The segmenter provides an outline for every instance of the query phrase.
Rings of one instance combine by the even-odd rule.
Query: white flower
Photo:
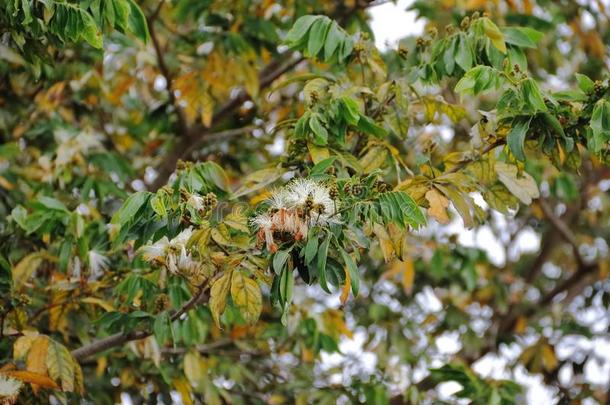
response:
[[[168,255],[167,267],[170,272],[176,274],[182,271],[188,270],[199,263],[193,261],[190,254],[187,254],[186,250],[183,246],[179,254],[173,252]]]
[[[169,242],[169,246],[171,249],[180,250],[187,245],[188,242],[191,237],[193,232],[192,227],[189,227],[181,232]]]
[[[252,225],[256,226],[258,230],[257,236],[260,241],[265,241],[268,250],[276,252],[277,248],[274,239],[274,232],[291,235],[296,240],[306,239],[310,227],[318,225],[323,226],[340,222],[337,212],[337,204],[330,196],[329,189],[323,184],[307,179],[296,179],[284,188],[274,191],[267,201],[270,209],[266,212],[258,215],[251,220]]]
[[[10,377],[6,376],[0,374],[0,399],[7,401],[1,403],[11,404],[15,402],[18,396],[23,384],[19,381]]]
[[[187,201],[187,204],[197,210],[202,210],[204,207],[204,201],[203,197],[193,194],[191,194]]]
[[[258,235],[259,240],[264,240],[269,251],[275,252],[277,249],[273,239],[273,220],[271,216],[267,213],[263,213],[258,215],[251,220],[251,224],[258,228]]]
[[[142,253],[143,259],[149,262],[156,260],[160,260],[164,258],[170,243],[169,239],[165,236],[158,241],[151,245],[146,245],[141,247],[140,250]]]
[[[102,274],[107,270],[110,261],[109,258],[98,252],[94,250],[90,250],[88,253],[89,264],[91,272],[90,277],[93,280],[97,279],[102,276]]]
[[[322,225],[327,225],[333,223],[339,223],[341,219],[336,215],[337,203],[330,196],[329,189],[325,186],[319,183],[309,179],[297,179],[287,186],[288,199],[291,206],[295,207],[304,205],[309,197],[313,203],[314,210],[309,217],[309,226]]]

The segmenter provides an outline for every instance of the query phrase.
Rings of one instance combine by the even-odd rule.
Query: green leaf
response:
[[[340,249],[341,254],[346,266],[347,270],[349,272],[351,284],[351,289],[354,297],[358,295],[359,290],[360,280],[358,268],[352,256],[348,254],[344,249]]]
[[[169,315],[167,311],[164,311],[156,316],[153,325],[153,330],[155,338],[158,344],[162,347],[168,341],[171,336],[171,323]]]
[[[294,285],[294,278],[293,271],[287,268],[286,268],[281,272],[280,279],[280,284],[279,288],[280,296],[280,301],[285,309],[290,303],[292,301]]]
[[[322,236],[325,238],[318,251],[317,260],[317,267],[319,279],[320,286],[325,292],[329,293],[331,292],[329,288],[327,283],[326,272],[326,267],[328,252],[331,240],[331,236],[327,234]]]
[[[332,21],[325,40],[324,47],[324,60],[327,61],[331,60],[332,57],[339,47],[344,39],[344,35],[337,23],[334,21]]]
[[[310,264],[318,252],[319,242],[317,235],[311,235],[311,232],[310,235],[307,241],[305,248],[304,256],[305,262],[306,265]]]
[[[308,43],[307,48],[308,55],[311,57],[316,57],[317,55],[323,47],[331,24],[331,20],[326,17],[320,17],[312,26],[309,35]]]
[[[322,124],[319,119],[317,114],[312,114],[312,115],[309,121],[309,126],[312,131],[314,135],[314,144],[321,146],[327,145],[328,141],[328,132]]]
[[[455,62],[466,72],[472,68],[474,59],[472,48],[469,43],[467,37],[462,33],[460,33],[457,44],[455,56]]]
[[[324,174],[329,167],[331,167],[336,160],[337,158],[336,156],[332,156],[318,162],[311,170],[310,173],[311,176],[315,176]]]
[[[457,83],[454,90],[461,94],[468,94],[477,95],[485,91],[499,87],[501,83],[501,77],[496,69],[488,66],[480,65],[468,70],[463,77]]]
[[[600,152],[610,141],[610,103],[602,98],[595,104],[590,122],[591,131],[592,133],[591,137],[589,138],[588,147],[596,153]]]
[[[230,191],[229,183],[229,179],[226,173],[223,168],[216,163],[211,161],[208,161],[203,163],[200,167],[202,176],[207,180],[211,181],[217,187],[221,190],[226,191]]]
[[[133,193],[124,203],[114,214],[110,223],[114,224],[123,225],[132,219],[139,210],[145,205],[152,194],[144,191]]]
[[[286,265],[288,259],[290,255],[287,251],[284,251],[280,250],[275,253],[272,264],[273,265],[273,269],[277,275],[280,275]]]
[[[78,15],[80,16],[80,20],[78,23],[78,28],[80,31],[80,36],[92,46],[95,48],[101,49],[103,45],[101,31],[95,22],[92,16],[87,12],[79,8]]]
[[[292,46],[297,44],[302,41],[309,30],[311,26],[321,16],[306,15],[301,17],[300,17],[289,31],[286,36],[285,42]]]
[[[262,296],[260,288],[257,282],[245,276],[241,270],[234,270],[231,280],[231,295],[233,302],[240,312],[245,321],[249,324],[254,324],[259,318],[262,308]]]
[[[507,135],[507,143],[511,151],[518,160],[525,161],[524,146],[524,141],[528,131],[531,120],[531,116],[526,116],[524,117],[517,117],[513,120],[511,124],[511,128]]]
[[[426,224],[426,219],[414,200],[406,193],[401,191],[385,192],[379,196],[379,200],[382,213],[387,222],[392,222],[403,227],[410,226],[415,229]]]
[[[578,85],[578,86],[585,94],[589,94],[593,93],[595,86],[594,82],[587,76],[582,74],[576,73],[575,75]]]
[[[145,43],[148,43],[150,36],[147,24],[146,18],[140,7],[132,0],[127,0],[129,4],[130,8],[130,12],[128,22],[129,31],[130,31]]]
[[[358,104],[355,100],[350,97],[346,96],[342,96],[340,100],[341,100],[341,104],[344,118],[350,125],[354,125],[358,124],[358,122],[361,116],[360,111]]]
[[[526,48],[537,48],[537,42],[543,37],[543,33],[540,32],[532,28],[526,27],[503,27],[501,30],[504,36],[505,42],[519,47]]]
[[[368,134],[381,138],[387,136],[387,131],[382,127],[378,125],[370,118],[364,115],[361,115],[359,120],[357,124],[357,128],[362,131]]]
[[[547,111],[548,109],[546,106],[539,87],[535,80],[528,78],[521,83],[521,92],[524,99],[526,103],[532,110],[536,112],[541,111]]]

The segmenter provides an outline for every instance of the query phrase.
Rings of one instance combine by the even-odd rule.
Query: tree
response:
[[[590,399],[608,403],[607,386],[588,380],[584,366],[597,360],[595,349],[559,356],[557,349],[575,339],[608,339],[610,207],[610,101],[607,77],[608,11],[602,2],[551,1],[415,1],[411,8],[427,22],[425,35],[405,38],[397,49],[376,49],[366,10],[383,2],[358,0],[297,2],[190,0],[21,0],[0,3],[0,135],[0,403],[89,401],[114,404],[126,393],[137,403],[180,400],[184,403],[421,403],[439,399],[438,384],[453,380],[462,386],[454,396],[477,404],[522,402],[525,391],[516,374],[540,375],[558,402],[569,403]],[[492,235],[498,242],[496,252],[463,244],[455,232],[462,226]],[[496,355],[508,361],[502,380],[481,373],[475,365]],[[452,337],[460,349],[447,353],[439,344],[439,337]],[[523,235],[536,236],[541,246],[522,246]]]

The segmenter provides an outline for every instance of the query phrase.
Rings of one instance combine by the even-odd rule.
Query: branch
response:
[[[576,259],[579,267],[584,267],[584,262],[582,257],[580,254],[577,242],[573,234],[567,225],[558,217],[553,213],[553,211],[546,201],[542,198],[540,198],[539,201],[540,206],[543,212],[549,221],[553,226],[566,241],[571,245]]]
[[[451,169],[444,173],[445,174],[455,173],[462,170],[466,167],[472,163],[476,162],[480,158],[488,153],[497,147],[506,144],[506,139],[502,138],[488,145],[477,155],[462,161],[455,165]]]
[[[155,29],[155,24],[165,0],[161,0],[153,13],[147,17],[147,23],[152,44],[154,48],[159,69],[166,82],[166,87],[170,104],[172,105],[176,113],[178,121],[178,125],[181,137],[188,137],[189,133],[189,128],[185,117],[178,103],[173,91],[173,76],[168,68],[164,57],[164,53],[160,45]]]
[[[190,136],[182,138],[175,146],[173,150],[164,160],[162,164],[158,169],[158,173],[157,177],[151,186],[151,189],[156,190],[166,184],[169,177],[175,169],[177,161],[181,159],[186,160],[190,158],[195,151],[203,146],[209,139],[208,137],[213,134],[210,130],[229,115],[246,101],[251,98],[243,89],[237,96],[226,103],[213,115],[211,127],[208,131],[197,134],[193,132]],[[304,59],[300,57],[294,58],[283,64],[277,60],[273,61],[262,70],[259,76],[259,91],[263,90],[271,84],[275,80],[283,74],[290,70]],[[280,58],[280,60],[287,57],[283,54]]]
[[[232,113],[246,101],[251,98],[246,92],[242,90],[239,95],[226,103],[213,115],[211,127],[207,131],[196,133],[196,131],[191,130],[186,137],[181,137],[177,144],[175,144],[173,149],[164,159],[162,163],[157,169],[158,175],[149,189],[156,190],[165,185],[171,175],[174,171],[178,160],[190,158],[195,150],[199,148],[208,140],[207,136],[211,133],[212,128]],[[291,52],[282,54],[263,69],[259,75],[260,90],[264,89],[280,76],[293,68],[305,59],[302,57],[297,57]],[[344,24],[348,17],[361,10],[383,4],[386,0],[378,1],[368,1],[362,0],[355,3],[354,7],[346,8],[341,2],[337,7],[335,15],[329,17],[337,19],[340,24]]]
[[[72,356],[79,362],[88,357],[114,347],[120,346],[127,342],[146,338],[152,335],[153,332],[149,330],[137,330],[139,331],[120,332],[102,339],[96,341],[72,351]],[[207,286],[202,286],[196,294],[179,309],[171,315],[170,320],[175,321],[206,298]]]

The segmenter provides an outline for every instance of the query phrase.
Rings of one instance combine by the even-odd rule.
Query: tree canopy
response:
[[[388,49],[376,48],[368,10],[386,1],[147,0],[7,0],[0,7],[0,404],[90,401],[110,405],[128,396],[135,403],[232,404],[429,403],[461,399],[474,404],[509,404],[525,401],[524,376],[536,378],[559,403],[608,403],[609,376],[590,379],[590,368],[604,360],[595,345],[609,344],[610,258],[610,100],[608,79],[609,9],[603,1],[547,0],[415,0],[409,8],[425,23],[425,31]],[[501,373],[484,373],[479,366],[487,360],[500,364]],[[450,382],[459,384],[448,398],[440,388]],[[464,241],[468,231],[484,240],[477,244]]]

